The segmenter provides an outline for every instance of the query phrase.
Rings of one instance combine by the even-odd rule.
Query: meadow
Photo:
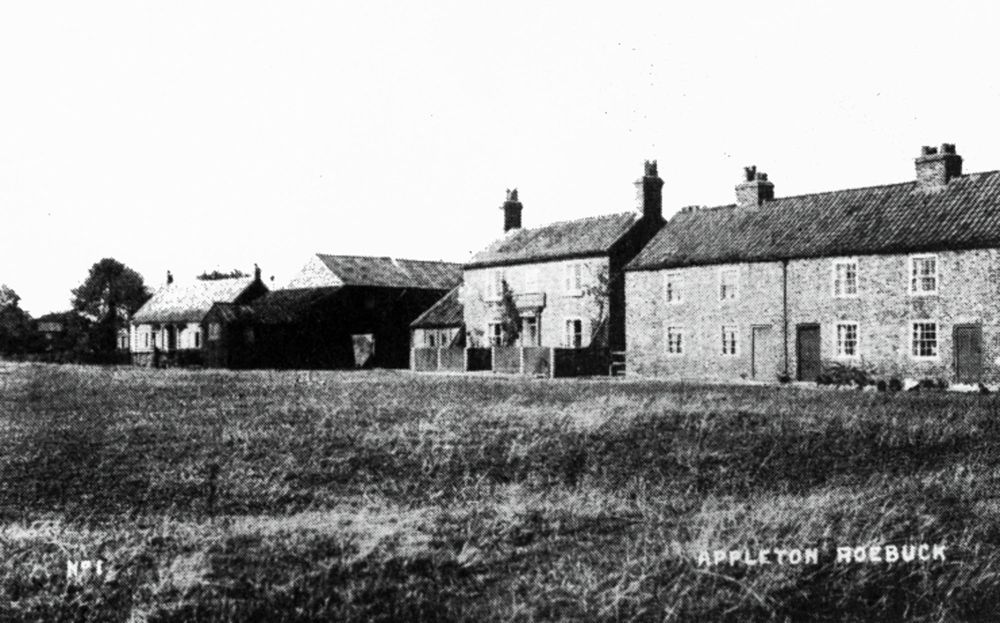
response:
[[[604,620],[608,621],[995,620],[1000,605],[1000,397],[932,392],[894,394],[795,387],[693,385],[633,380],[541,380],[486,376],[425,376],[402,372],[242,372],[0,363],[0,621],[451,621]],[[945,543],[947,561],[835,564],[833,547]],[[822,552],[819,565],[698,565],[699,551],[815,547]],[[67,580],[66,561],[103,560],[107,574],[77,583]]]

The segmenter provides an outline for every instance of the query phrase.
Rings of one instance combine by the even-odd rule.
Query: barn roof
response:
[[[953,178],[943,187],[928,190],[917,181],[780,198],[765,202],[758,208],[747,209],[729,205],[712,208],[686,209],[675,215],[628,266],[628,270],[645,270],[696,265],[871,254],[883,254],[1000,246],[1000,170],[968,174]]]
[[[454,287],[461,279],[461,265],[457,263],[378,257],[317,254],[317,256],[330,271],[346,286],[396,287],[401,288],[447,289]]]
[[[455,287],[409,325],[413,328],[454,327],[463,325],[463,307],[459,299],[459,287]]]
[[[278,324],[295,322],[310,312],[315,304],[326,300],[340,290],[340,288],[332,287],[328,288],[304,288],[277,290],[269,292],[251,303],[247,308],[255,321],[266,324]]]
[[[132,320],[133,324],[160,322],[200,322],[215,303],[232,303],[255,281],[251,277],[210,280],[198,280],[188,283],[170,283],[155,291],[150,299],[135,313]]]
[[[512,229],[485,249],[478,253],[466,264],[466,268],[475,268],[499,265],[517,264],[602,255],[608,253],[613,245],[640,219],[637,213],[627,212],[552,223],[541,227],[528,229]]]

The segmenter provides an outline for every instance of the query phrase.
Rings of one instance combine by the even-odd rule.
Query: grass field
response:
[[[0,620],[186,621],[211,620],[644,620],[655,621],[916,620],[995,620],[1000,606],[1000,397],[933,393],[893,395],[774,387],[699,386],[629,381],[548,381],[484,377],[416,376],[403,372],[219,372],[10,364],[0,368],[0,515]],[[834,545],[946,543],[947,561],[836,565]],[[817,565],[713,566],[695,564],[702,550],[816,546],[823,554]],[[106,576],[79,584],[66,581],[66,561],[105,560]]]

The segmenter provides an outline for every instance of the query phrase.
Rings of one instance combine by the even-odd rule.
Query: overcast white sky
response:
[[[572,1],[540,8],[537,3],[211,2],[128,2],[9,2],[0,7],[0,279],[15,289],[33,315],[67,308],[70,289],[82,281],[91,263],[109,255],[138,270],[154,288],[169,269],[185,280],[206,269],[251,268],[255,261],[281,285],[314,251],[463,261],[502,232],[501,205],[506,187],[520,188],[526,225],[633,209],[643,159],[658,158],[668,214],[686,205],[729,203],[744,164],[768,172],[779,196],[900,181],[913,177],[913,159],[922,144],[957,143],[967,171],[1000,169],[999,4],[987,2],[850,2],[616,3],[615,8],[593,9]]]

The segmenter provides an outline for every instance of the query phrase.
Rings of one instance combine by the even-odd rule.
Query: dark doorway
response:
[[[797,325],[797,379],[801,381],[815,381],[821,372],[821,353],[820,326],[817,324]]]
[[[176,327],[172,325],[168,325],[166,328],[166,348],[168,352],[174,352],[177,348],[177,331]]]
[[[953,333],[956,381],[960,383],[978,383],[981,379],[981,359],[982,355],[981,338],[981,327],[977,325],[956,325]]]

